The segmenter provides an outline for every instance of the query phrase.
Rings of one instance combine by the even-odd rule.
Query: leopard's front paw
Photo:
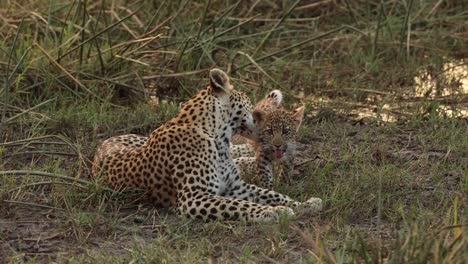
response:
[[[308,207],[312,209],[316,212],[318,212],[322,210],[323,208],[323,202],[321,198],[313,197],[304,202],[304,204]]]
[[[294,217],[295,215],[294,211],[290,207],[282,206],[275,206],[274,209],[277,213],[279,215],[283,215],[287,217]]]
[[[295,208],[297,208],[299,212],[303,213],[312,214],[317,213],[321,211],[323,207],[323,204],[322,199],[314,197],[313,197],[302,203],[298,206]]]
[[[284,206],[276,206],[274,207],[270,207],[266,210],[264,211],[263,215],[259,220],[258,218],[258,222],[274,222],[278,223],[280,218],[280,216],[292,217],[296,214],[294,212],[291,208]]]

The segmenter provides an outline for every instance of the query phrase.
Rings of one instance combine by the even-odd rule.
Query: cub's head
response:
[[[282,96],[280,91],[274,90],[268,94],[265,98],[256,105],[257,112],[259,112],[257,119],[258,120],[257,125],[260,132],[259,139],[258,141],[261,148],[273,159],[282,160],[287,155],[294,155],[296,136],[303,120],[305,107],[303,106],[292,111],[288,111],[281,107]]]

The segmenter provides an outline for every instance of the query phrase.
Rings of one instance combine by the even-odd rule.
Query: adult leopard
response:
[[[98,148],[93,164],[93,175],[103,177],[107,183],[116,188],[133,187],[145,189],[157,206],[175,207],[180,215],[206,220],[240,220],[260,222],[278,220],[281,213],[294,214],[292,208],[298,208],[309,211],[321,211],[322,201],[318,198],[312,198],[303,203],[295,201],[285,195],[244,182],[241,178],[238,169],[230,155],[229,146],[233,134],[237,133],[254,140],[258,137],[254,120],[261,120],[263,113],[259,111],[252,113],[253,106],[246,95],[233,89],[228,77],[224,72],[215,68],[209,72],[210,85],[200,91],[181,107],[176,116],[152,132],[148,138],[134,135],[127,135],[108,139]]]

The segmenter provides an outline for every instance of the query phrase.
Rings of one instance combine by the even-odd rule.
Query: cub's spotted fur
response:
[[[231,151],[236,163],[240,169],[242,177],[249,182],[255,183],[264,188],[273,189],[273,167],[275,167],[279,179],[289,180],[289,176],[293,169],[293,162],[295,151],[296,134],[299,129],[303,119],[304,113],[304,106],[291,111],[285,110],[281,105],[283,96],[279,90],[274,90],[256,105],[255,109],[265,112],[261,121],[257,125],[260,132],[259,140],[255,141],[250,140],[247,144],[231,145]]]

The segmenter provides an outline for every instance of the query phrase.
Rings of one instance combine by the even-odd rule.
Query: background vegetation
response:
[[[0,262],[28,262],[67,261],[83,263],[122,262],[238,262],[413,263],[463,263],[467,253],[466,214],[468,147],[467,105],[468,5],[463,1],[330,0],[276,1],[225,1],[65,0],[6,0],[0,2]],[[272,225],[254,225],[242,223],[205,223],[178,219],[173,214],[130,202],[127,195],[112,192],[90,178],[90,160],[99,141],[114,135],[126,133],[147,134],[175,114],[179,104],[205,85],[208,70],[215,66],[229,72],[237,89],[246,91],[254,102],[272,89],[282,89],[289,107],[299,104],[307,105],[307,116],[301,131],[301,160],[292,183],[279,185],[278,190],[299,199],[315,196],[325,200],[325,210],[316,217],[303,216]]]

